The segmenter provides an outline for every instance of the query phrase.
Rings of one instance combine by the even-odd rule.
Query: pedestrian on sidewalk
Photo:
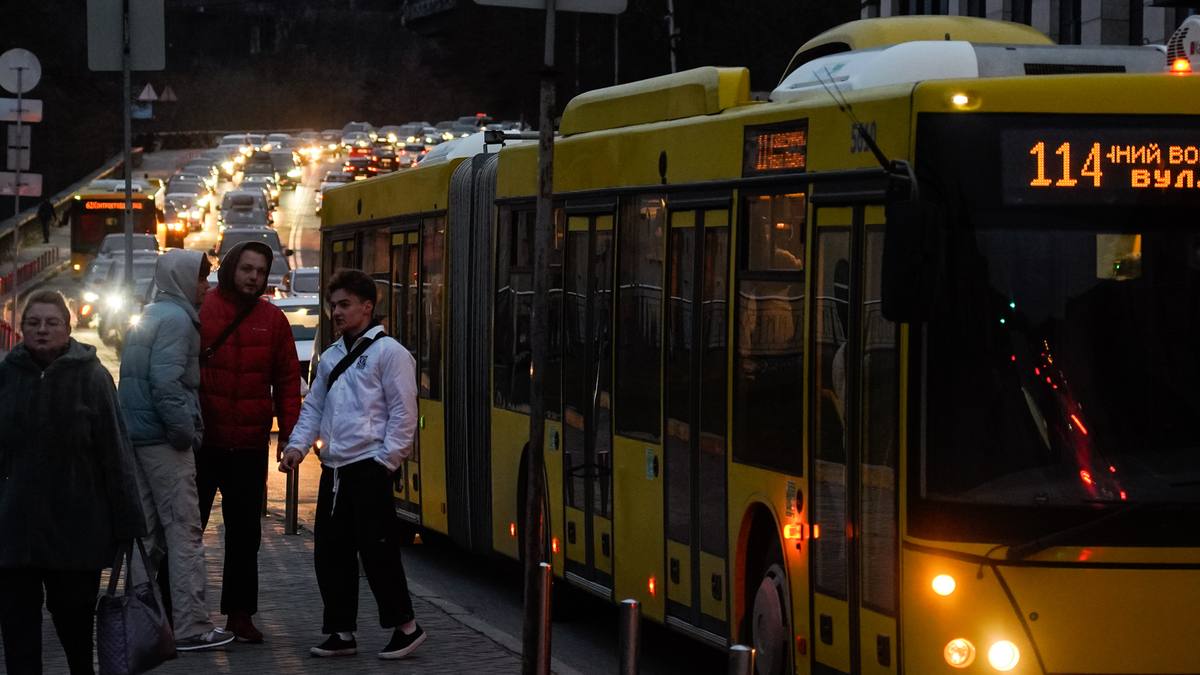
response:
[[[280,458],[300,410],[300,381],[299,364],[290,323],[281,310],[263,297],[273,256],[271,249],[261,242],[244,242],[228,250],[218,271],[218,287],[208,292],[200,309],[201,355],[200,398],[204,424],[204,442],[197,454],[197,478],[202,528],[207,526],[216,493],[220,489],[225,538],[225,554],[220,611],[228,617],[226,627],[240,642],[261,643],[264,637],[251,620],[257,610],[258,588],[258,556],[261,540],[261,512],[267,475],[269,443],[273,417],[278,417],[279,435],[276,458]]]
[[[118,544],[145,534],[145,524],[134,478],[134,456],[121,415],[112,378],[97,358],[95,348],[71,338],[71,314],[61,293],[39,290],[28,299],[22,317],[23,342],[15,347],[0,365],[0,631],[3,635],[6,670],[12,675],[42,672],[42,592],[72,674],[93,673],[93,617],[102,569],[113,564]]]
[[[156,264],[155,281],[159,290],[153,303],[146,307],[137,326],[127,336],[121,359],[119,395],[136,456],[136,478],[152,542],[151,563],[157,570],[165,554],[170,580],[169,586],[177,650],[188,651],[218,647],[234,640],[234,635],[213,627],[205,600],[206,574],[196,479],[195,450],[199,448],[203,430],[198,396],[200,339],[197,307],[208,289],[207,276],[211,266],[203,252],[177,249],[163,253]]]
[[[324,440],[314,536],[314,565],[324,606],[322,631],[330,637],[309,651],[317,657],[357,654],[358,557],[377,603],[381,627],[394,629],[391,639],[378,656],[384,660],[408,657],[427,637],[415,619],[402,563],[398,521],[393,504],[392,475],[412,451],[417,420],[417,395],[414,359],[407,349],[389,336],[374,318],[376,282],[361,270],[339,270],[329,283],[328,296],[334,327],[341,337],[322,353],[317,373],[279,467],[284,472],[296,469],[318,436]]]
[[[56,212],[52,203],[48,200],[44,199],[38,207],[37,215],[41,223],[44,244],[48,244],[50,240],[50,228],[54,225],[57,220]]]

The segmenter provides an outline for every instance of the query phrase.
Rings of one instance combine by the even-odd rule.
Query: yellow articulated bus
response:
[[[546,365],[548,556],[558,577],[606,599],[640,599],[645,617],[716,645],[752,644],[759,673],[1200,673],[1200,358],[1196,349],[1200,319],[1200,79],[1167,71],[1163,53],[1151,47],[1058,47],[1027,26],[956,17],[903,17],[853,22],[803,45],[768,102],[752,102],[744,68],[705,68],[582,94],[566,106],[555,147],[554,247],[550,254],[551,361]],[[476,551],[519,557],[528,419],[536,146],[525,144],[431,159],[417,169],[331,190],[323,214],[323,273],[358,266],[378,278],[384,323],[418,357],[420,394],[419,452],[397,476],[397,512]]]

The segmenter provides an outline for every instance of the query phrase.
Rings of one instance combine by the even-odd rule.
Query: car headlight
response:
[[[89,291],[85,291],[82,296],[85,302],[89,303],[93,303],[97,301],[100,297],[95,292]]]
[[[302,170],[298,167],[294,167],[287,172],[287,175],[292,178],[296,178],[302,176]]]
[[[140,323],[141,317],[141,313],[134,313],[129,318],[128,323],[131,328],[136,327]]]
[[[197,209],[191,212],[191,218],[197,220],[201,219],[203,214],[201,210]]]
[[[234,161],[224,161],[221,166],[224,172],[228,174],[232,173],[234,169]]]
[[[125,302],[125,298],[121,295],[117,294],[110,294],[105,299],[106,307],[111,310],[118,310],[122,308]]]

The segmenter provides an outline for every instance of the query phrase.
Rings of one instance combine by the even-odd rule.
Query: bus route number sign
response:
[[[1200,135],[1195,130],[1147,129],[1080,129],[1038,129],[1005,131],[1001,136],[1004,177],[1004,203],[1011,204],[1065,205],[1073,204],[1193,203],[1200,200]]]
[[[779,124],[748,126],[745,129],[743,151],[743,176],[768,175],[778,173],[804,172],[807,167],[807,118]]]

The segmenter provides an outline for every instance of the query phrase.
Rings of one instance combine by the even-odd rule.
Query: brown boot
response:
[[[264,639],[263,634],[255,627],[249,614],[242,612],[231,613],[228,617],[225,630],[234,634],[238,642],[257,644],[263,643]]]

